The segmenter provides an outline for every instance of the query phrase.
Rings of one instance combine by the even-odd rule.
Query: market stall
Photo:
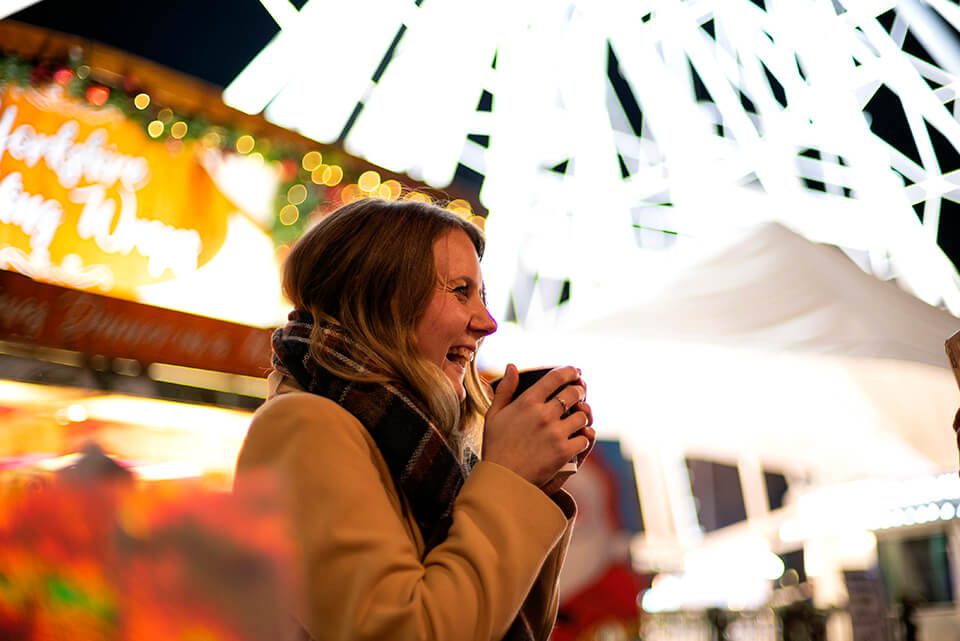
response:
[[[0,22],[0,380],[6,385],[5,406],[25,428],[6,432],[0,451],[6,470],[17,460],[49,469],[44,457],[66,464],[84,440],[100,440],[109,454],[143,467],[141,477],[214,476],[224,487],[250,413],[264,397],[271,328],[283,323],[288,310],[280,291],[280,266],[291,241],[335,206],[361,197],[427,198],[419,184],[348,156],[337,145],[323,145],[223,105],[217,88],[94,42],[10,21]],[[58,385],[57,397],[42,406],[16,400],[51,395],[44,385]],[[474,214],[467,201],[453,199],[448,207],[468,216]]]

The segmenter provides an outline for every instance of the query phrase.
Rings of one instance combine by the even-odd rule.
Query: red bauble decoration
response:
[[[31,71],[31,82],[34,84],[42,84],[49,81],[50,77],[50,67],[42,63],[35,66]]]
[[[108,88],[101,85],[92,85],[87,89],[86,98],[89,103],[97,106],[101,106],[105,104],[109,98],[110,92]]]
[[[56,70],[53,74],[53,79],[58,85],[65,86],[73,79],[74,75],[72,70],[65,67],[63,67]]]
[[[281,160],[281,177],[283,181],[291,181],[297,176],[298,166],[296,162],[290,159]]]
[[[122,86],[125,92],[132,95],[139,92],[140,84],[135,77],[131,76],[124,76],[122,80]]]

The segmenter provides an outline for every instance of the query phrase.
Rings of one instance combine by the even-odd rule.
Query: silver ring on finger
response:
[[[566,414],[568,410],[568,406],[566,402],[561,398],[557,396],[553,398],[558,401],[561,404],[562,408],[562,415]]]

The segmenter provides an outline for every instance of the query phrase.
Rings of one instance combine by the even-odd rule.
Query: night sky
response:
[[[132,2],[128,0],[95,0],[84,2],[73,0],[44,0],[10,17],[12,19],[95,40],[223,87],[227,85],[269,41],[279,31],[276,24],[258,0],[168,0],[162,3]]]

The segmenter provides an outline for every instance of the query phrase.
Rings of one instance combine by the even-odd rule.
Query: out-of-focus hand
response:
[[[535,485],[546,488],[548,483],[566,462],[590,451],[596,434],[589,426],[592,421],[592,410],[585,400],[586,388],[577,369],[573,367],[556,368],[544,376],[515,400],[510,402],[519,381],[517,368],[512,364],[507,366],[503,379],[498,386],[492,403],[486,415],[484,429],[483,458],[508,468]],[[548,399],[552,393],[563,385],[567,386],[556,395]],[[572,410],[568,416],[562,417],[566,409]]]

